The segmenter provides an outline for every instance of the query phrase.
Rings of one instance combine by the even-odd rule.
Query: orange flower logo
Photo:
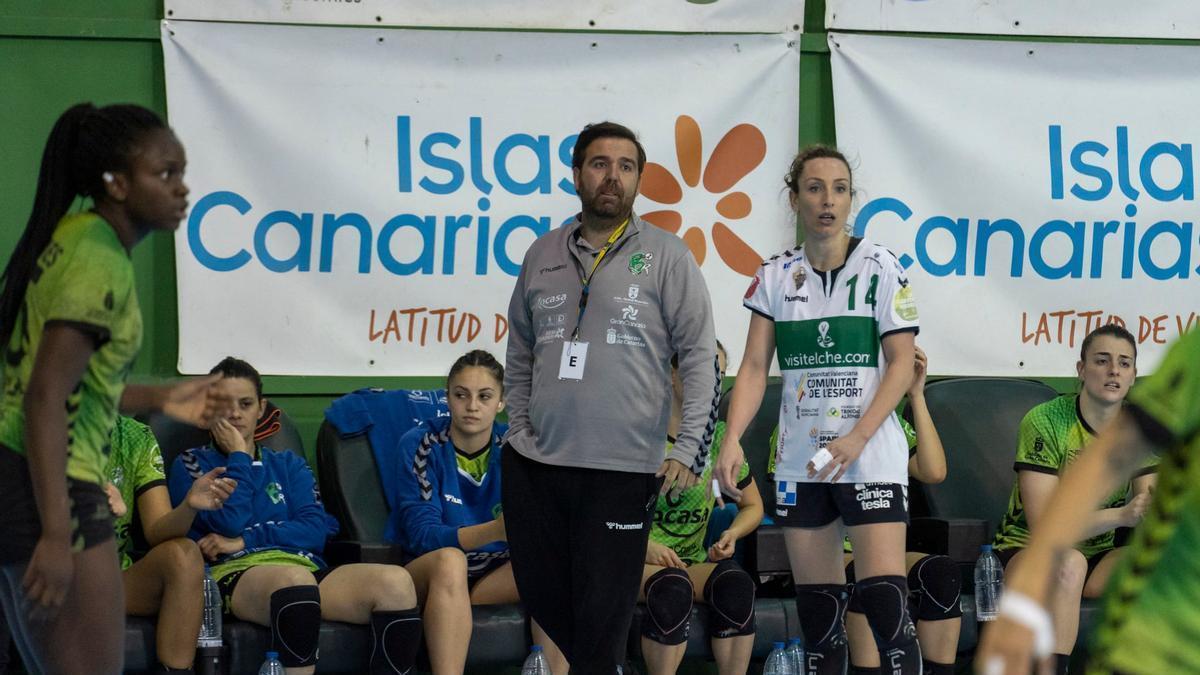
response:
[[[754,276],[763,258],[727,225],[725,220],[742,220],[752,212],[751,197],[742,191],[731,191],[739,181],[756,168],[765,157],[766,141],[761,131],[753,125],[741,124],[729,130],[714,148],[706,166],[702,163],[703,151],[701,131],[695,119],[685,114],[677,118],[675,128],[675,143],[680,177],[689,188],[696,188],[703,180],[703,188],[712,195],[724,195],[716,204],[717,218],[711,224],[711,240],[718,255],[728,267],[746,276]],[[645,220],[671,233],[679,234],[693,254],[698,264],[702,265],[707,255],[707,242],[704,229],[691,225],[684,229],[684,216],[678,210],[668,209],[641,214]],[[659,163],[647,162],[643,173],[640,190],[641,194],[655,202],[666,205],[679,204],[683,198],[683,188],[673,174]]]

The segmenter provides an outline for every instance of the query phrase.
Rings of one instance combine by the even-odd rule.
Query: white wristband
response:
[[[1048,611],[1030,597],[1006,587],[1002,592],[998,608],[998,615],[1008,618],[1032,631],[1034,635],[1034,655],[1038,658],[1045,658],[1053,652],[1054,638],[1052,619]]]

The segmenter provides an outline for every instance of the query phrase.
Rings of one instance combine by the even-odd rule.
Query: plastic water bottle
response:
[[[202,624],[198,639],[197,646],[202,648],[222,646],[222,603],[218,587],[211,575],[210,569],[206,565],[203,583],[204,607]]]
[[[521,670],[521,675],[550,675],[550,669],[547,662],[541,645],[532,645],[529,656],[525,660]]]
[[[796,675],[791,663],[790,658],[786,651],[785,642],[774,642],[773,648],[766,660],[762,673],[765,675]]]
[[[193,671],[196,675],[218,675],[223,672],[222,611],[222,605],[219,589],[212,577],[209,569],[206,565],[202,591],[204,601],[201,630],[199,632],[194,660]]]
[[[977,620],[983,622],[992,621],[996,619],[1003,583],[1003,570],[997,556],[993,553],[991,544],[981,545],[981,553],[974,570],[976,612]]]
[[[804,666],[804,652],[801,638],[794,637],[789,639],[786,651],[794,675],[802,675]]]
[[[284,668],[278,657],[278,653],[274,651],[268,651],[266,654],[266,659],[258,671],[258,675],[284,675]]]

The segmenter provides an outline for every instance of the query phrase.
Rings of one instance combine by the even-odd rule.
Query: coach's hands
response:
[[[682,491],[694,486],[699,482],[699,477],[679,461],[672,459],[666,459],[654,475],[664,478],[660,494],[670,493],[672,499],[677,498]]]

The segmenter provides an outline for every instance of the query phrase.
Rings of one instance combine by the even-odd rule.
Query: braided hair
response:
[[[134,153],[149,132],[167,128],[163,120],[151,110],[132,104],[121,104],[98,107],[90,103],[81,103],[71,107],[60,116],[52,128],[43,152],[33,206],[25,228],[0,278],[0,344],[7,343],[11,336],[38,259],[49,243],[58,223],[79,196],[98,200],[106,195],[104,175],[108,172],[129,170]]]

